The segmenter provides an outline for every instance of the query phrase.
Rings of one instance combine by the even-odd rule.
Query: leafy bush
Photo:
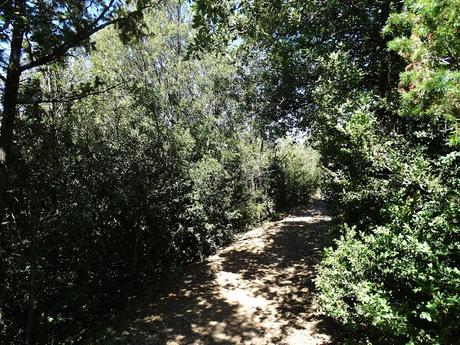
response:
[[[458,267],[458,257],[454,254],[459,244],[460,227],[458,223],[460,195],[452,191],[459,186],[459,153],[453,153],[439,159],[437,166],[431,166],[418,155],[409,160],[400,173],[405,182],[392,192],[392,202],[388,206],[391,220],[383,226],[376,227],[369,232],[359,232],[351,228],[342,229],[345,235],[337,241],[337,248],[328,250],[319,270],[317,285],[320,291],[319,300],[325,313],[354,328],[365,329],[369,338],[377,342],[431,344],[453,344],[459,336],[458,317],[460,310],[460,271]]]
[[[323,312],[356,331],[369,342],[397,344],[455,344],[460,337],[459,319],[460,305],[460,263],[458,253],[460,242],[459,210],[460,200],[460,154],[458,150],[458,111],[454,110],[459,101],[457,77],[459,64],[450,58],[458,52],[458,5],[450,1],[407,1],[403,12],[392,14],[385,30],[387,34],[402,35],[390,42],[390,48],[398,51],[409,63],[398,86],[401,98],[398,108],[387,108],[390,121],[381,116],[381,106],[373,106],[357,117],[360,102],[349,102],[354,110],[340,130],[341,150],[336,149],[333,156],[343,160],[329,166],[329,190],[343,221],[348,223],[341,228],[342,236],[336,242],[335,247],[328,249],[320,267],[316,283],[319,290],[318,298]],[[359,157],[362,163],[362,171],[352,170],[355,162],[354,157]],[[387,100],[380,99],[380,105],[389,104]],[[355,216],[349,211],[355,204]],[[342,159],[351,153],[347,161]],[[361,216],[368,211],[368,217]]]

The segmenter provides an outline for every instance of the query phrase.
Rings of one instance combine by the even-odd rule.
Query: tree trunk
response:
[[[2,223],[4,215],[6,191],[8,186],[8,166],[11,150],[13,138],[13,129],[17,103],[20,77],[21,73],[20,68],[21,50],[23,39],[23,29],[21,23],[15,22],[11,39],[9,63],[6,77],[4,85],[3,100],[3,112],[1,120],[0,143],[0,223]],[[0,266],[0,273],[4,273],[6,269],[3,254],[3,226],[0,224]],[[2,313],[4,298],[0,298],[0,314]],[[2,282],[0,292],[2,296],[5,286]]]
[[[32,234],[30,252],[30,257],[31,273],[29,287],[29,292],[27,310],[27,315],[25,331],[25,340],[27,345],[33,344],[33,339],[34,317],[36,298],[37,276],[37,266],[38,244],[38,231],[40,210],[32,210],[33,213],[37,213],[37,215],[31,217],[29,226],[31,227]]]
[[[143,222],[139,223],[141,224],[137,224],[135,231],[135,236],[133,250],[133,255],[131,261],[131,273],[133,277],[137,279],[138,275],[137,276],[138,266],[138,258],[139,244],[141,240],[141,236],[143,228]]]
[[[1,121],[0,144],[0,216],[3,217],[3,212],[5,208],[5,200],[8,183],[8,168],[13,140],[13,133],[15,118],[16,117],[19,85],[21,73],[20,67],[21,53],[24,32],[21,23],[15,22],[12,34],[11,47],[9,62],[6,79],[4,87],[3,100],[3,112]]]

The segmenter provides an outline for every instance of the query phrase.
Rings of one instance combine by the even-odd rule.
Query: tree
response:
[[[88,47],[90,37],[97,32],[110,25],[116,24],[123,30],[124,36],[128,37],[138,29],[137,24],[142,17],[143,10],[153,5],[151,0],[128,1],[124,0],[73,0],[51,1],[17,0],[6,0],[1,3],[0,10],[0,19],[2,23],[0,37],[2,49],[0,53],[0,63],[3,70],[3,96],[2,105],[3,109],[1,122],[0,145],[0,209],[2,213],[5,206],[5,194],[7,189],[8,169],[14,137],[15,120],[17,115],[18,99],[22,75],[29,70],[47,65],[60,60],[67,56],[72,49],[79,47]]]
[[[149,0],[130,1],[120,0],[89,0],[81,1],[73,0],[59,1],[7,0],[0,3],[0,20],[1,24],[0,33],[0,64],[3,95],[0,140],[0,217],[2,217],[6,204],[6,194],[11,164],[11,156],[14,140],[18,105],[22,102],[19,98],[22,83],[21,76],[27,75],[32,70],[63,60],[75,48],[90,46],[90,37],[107,26],[115,24],[120,28],[125,37],[138,32],[138,25],[145,9],[153,5]],[[33,232],[31,250],[32,275],[29,293],[29,302],[34,303],[37,247],[37,223],[29,225]],[[29,312],[27,317],[26,342],[30,343],[31,328],[33,315]],[[3,237],[0,249],[2,267],[4,264]],[[70,98],[78,98],[88,92],[75,95]],[[29,311],[34,309],[30,304]]]

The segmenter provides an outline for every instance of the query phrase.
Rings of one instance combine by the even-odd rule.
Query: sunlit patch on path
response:
[[[321,200],[315,200],[307,209],[300,209],[281,221],[269,224],[246,233],[231,245],[192,269],[192,273],[168,292],[159,296],[140,309],[136,319],[129,324],[118,339],[119,343],[136,345],[153,344],[229,344],[329,344],[333,342],[331,326],[318,315],[317,307],[313,299],[313,288],[314,268],[319,259],[330,218],[325,215]]]

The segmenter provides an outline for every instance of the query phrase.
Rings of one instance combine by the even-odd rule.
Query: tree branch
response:
[[[123,18],[117,18],[107,22],[91,29],[78,33],[71,39],[57,47],[49,54],[43,56],[31,62],[20,67],[21,73],[32,68],[51,63],[52,62],[62,57],[72,48],[77,46],[90,37],[95,33],[103,29],[108,26],[120,21]]]
[[[21,72],[43,65],[48,64],[62,57],[71,49],[81,44],[85,40],[89,38],[94,34],[103,29],[111,25],[115,24],[124,20],[129,16],[137,12],[144,11],[145,9],[153,7],[153,5],[147,5],[130,13],[123,17],[115,18],[99,25],[97,25],[103,18],[115,1],[111,0],[111,1],[93,22],[87,30],[78,32],[70,39],[55,48],[52,52],[26,64],[20,67]]]
[[[69,103],[86,98],[86,97],[99,95],[105,93],[118,87],[121,83],[113,85],[102,90],[98,90],[92,91],[82,92],[60,98],[44,99],[35,99],[37,100],[31,99],[32,100],[19,99],[18,102],[19,105],[33,105],[45,103]]]

